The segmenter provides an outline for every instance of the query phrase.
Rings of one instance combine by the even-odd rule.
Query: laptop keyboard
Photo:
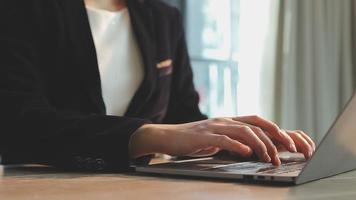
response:
[[[271,174],[279,174],[292,173],[297,172],[302,170],[305,165],[305,162],[292,162],[288,163],[285,163],[278,167],[273,167],[262,169],[261,169],[256,173]]]
[[[279,174],[294,173],[298,172],[305,166],[305,162],[291,162],[283,163],[279,166],[273,166],[273,165],[269,163],[264,163],[252,161],[253,162],[247,162],[235,163],[226,165],[222,165],[214,167],[209,169],[205,169],[205,170],[209,170],[225,172],[230,172],[247,173],[268,174]]]

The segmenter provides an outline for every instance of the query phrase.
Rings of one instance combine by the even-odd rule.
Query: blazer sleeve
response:
[[[41,60],[38,56],[35,31],[38,27],[30,15],[20,14],[23,10],[18,10],[6,1],[0,15],[0,143],[0,154],[5,162],[10,158],[10,163],[18,159],[18,162],[33,162],[51,164],[72,169],[89,170],[129,170],[129,159],[128,146],[131,135],[141,126],[149,121],[141,119],[93,114],[86,114],[73,110],[63,110],[53,107],[44,94],[44,84],[37,63]]]
[[[168,108],[166,117],[164,120],[165,123],[182,123],[195,121],[207,119],[206,115],[202,114],[199,108],[199,95],[195,88],[193,81],[193,74],[189,57],[187,47],[183,25],[182,21],[182,17],[179,11],[175,8],[175,22],[171,24],[175,24],[173,34],[178,36],[177,37],[174,54],[173,58],[173,68],[171,90],[171,94]]]

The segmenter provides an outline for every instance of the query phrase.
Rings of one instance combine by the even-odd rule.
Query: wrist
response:
[[[154,124],[145,124],[135,131],[131,137],[129,144],[129,152],[130,158],[134,159],[138,158],[142,156],[148,155],[156,153],[162,153],[163,145],[162,139],[163,131],[159,129],[160,125]]]

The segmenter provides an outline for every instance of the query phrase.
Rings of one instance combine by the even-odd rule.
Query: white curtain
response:
[[[318,141],[323,136],[353,92],[354,87],[355,59],[355,0],[269,0],[269,5],[266,9],[268,13],[266,29],[260,31],[258,37],[263,39],[259,47],[262,54],[255,57],[255,63],[249,64],[242,62],[240,66],[242,70],[240,76],[244,76],[244,69],[248,68],[257,69],[258,75],[258,87],[249,87],[257,94],[253,96],[245,95],[245,99],[256,99],[253,103],[241,105],[247,108],[251,107],[255,109],[249,109],[250,113],[260,114],[275,121],[285,128],[292,129],[301,129],[308,133]],[[255,38],[241,35],[243,42],[255,41]],[[249,6],[249,11],[253,12],[253,5]],[[241,49],[242,53],[247,48],[242,45]],[[240,20],[248,20],[242,16]],[[254,4],[252,0],[249,4]],[[244,31],[242,26],[240,31]]]
[[[312,135],[316,140],[320,140],[321,136],[325,133],[339,113],[345,103],[353,93],[353,61],[352,28],[352,6],[352,1],[348,0],[288,0],[280,2],[279,11],[280,15],[278,40],[276,49],[277,53],[275,66],[276,76],[274,81],[275,85],[275,106],[275,116],[282,126],[292,129],[302,129]]]

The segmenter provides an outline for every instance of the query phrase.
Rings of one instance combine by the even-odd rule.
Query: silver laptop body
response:
[[[243,180],[274,182],[281,182],[293,184],[300,184],[338,174],[356,169],[356,95],[354,94],[322,140],[318,146],[311,159],[306,162],[303,158],[301,154],[282,153],[280,156],[282,161],[282,165],[275,168],[272,164],[255,161],[244,161],[239,162],[235,160],[229,160],[213,157],[183,160],[145,166],[135,166],[136,171],[146,173],[176,175],[204,177]]]

